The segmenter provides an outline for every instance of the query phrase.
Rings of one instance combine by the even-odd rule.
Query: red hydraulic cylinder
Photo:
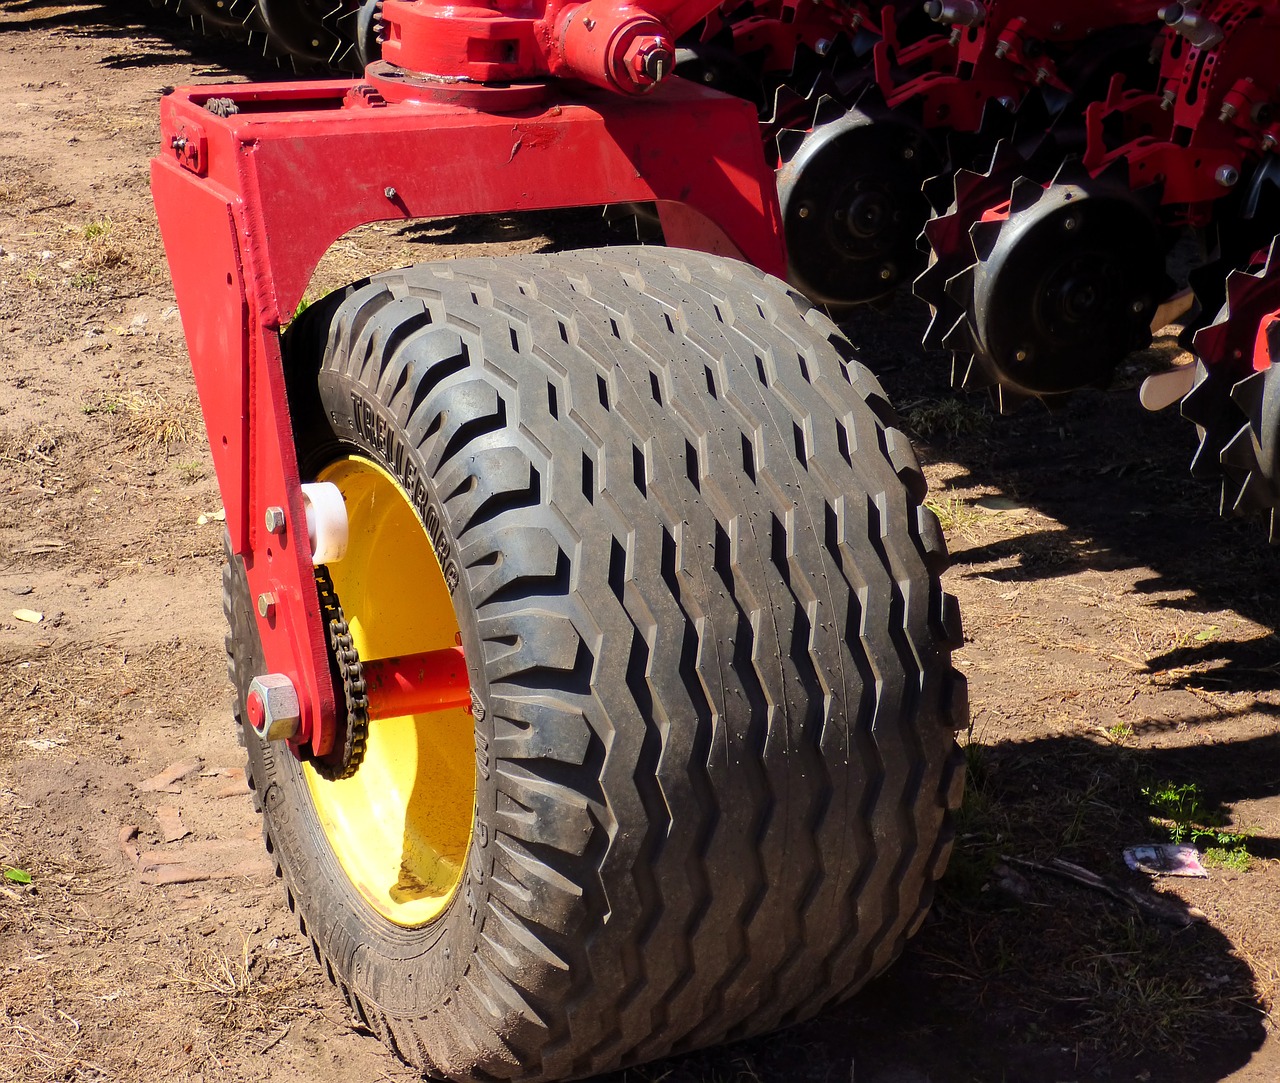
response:
[[[417,654],[362,662],[370,720],[472,707],[470,683],[463,651],[459,646]]]

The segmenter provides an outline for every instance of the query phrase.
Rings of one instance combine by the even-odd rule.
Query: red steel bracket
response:
[[[295,445],[286,393],[279,334],[295,311],[322,255],[344,232],[373,221],[514,212],[656,199],[668,244],[736,256],[779,276],[786,266],[774,178],[765,162],[754,108],[746,102],[670,77],[642,99],[550,86],[541,104],[502,114],[444,102],[387,101],[367,84],[340,81],[299,84],[210,86],[176,91],[161,103],[161,150],[152,163],[153,193],[225,507],[232,549],[244,559],[251,594],[275,599],[258,618],[267,668],[292,679],[302,712],[294,750],[323,755],[333,747],[336,702],[309,550]],[[266,530],[267,508],[284,508],[287,528],[277,535]],[[232,100],[239,111],[223,118],[204,108],[214,98]]]

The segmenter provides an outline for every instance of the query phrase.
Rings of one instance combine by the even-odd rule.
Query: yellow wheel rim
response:
[[[354,777],[338,782],[325,781],[309,765],[303,768],[313,802],[329,845],[351,883],[377,912],[398,926],[420,926],[437,918],[451,901],[462,878],[474,820],[476,776],[473,718],[463,709],[371,721],[365,758]],[[456,645],[459,628],[439,563],[419,518],[394,478],[371,460],[351,455],[326,468],[318,479],[336,484],[344,495],[351,527],[346,557],[328,566],[356,648],[362,660],[430,651]]]

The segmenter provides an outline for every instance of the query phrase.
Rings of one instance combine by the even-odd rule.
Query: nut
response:
[[[630,78],[638,86],[655,85],[672,72],[674,53],[665,38],[656,35],[640,34],[632,41],[623,55],[623,67]]]
[[[297,693],[291,680],[283,674],[268,674],[252,679],[246,699],[246,709],[250,722],[263,739],[270,741],[291,739],[296,733],[300,724],[300,705]]]

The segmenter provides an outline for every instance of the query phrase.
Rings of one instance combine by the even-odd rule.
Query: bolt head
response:
[[[276,598],[274,594],[270,592],[264,592],[257,597],[257,607],[259,615],[264,619],[269,619],[274,616],[276,605]]]
[[[1227,187],[1233,187],[1239,180],[1239,171],[1234,167],[1230,165],[1223,165],[1216,170],[1215,175],[1215,179],[1220,186]]]
[[[832,42],[829,39],[821,38],[815,42],[814,47],[815,52],[820,56],[827,56],[832,46]]]
[[[286,524],[286,517],[283,508],[276,506],[266,508],[265,517],[265,525],[268,533],[278,535],[284,532]]]
[[[396,188],[392,186],[388,186],[384,188],[384,195],[387,200],[394,202],[398,197],[398,192]]]
[[[255,730],[262,732],[265,722],[265,707],[261,693],[256,690],[251,690],[246,699],[246,712],[248,720]]]
[[[291,680],[283,674],[267,674],[252,679],[246,700],[246,709],[249,714],[251,723],[265,741],[287,740],[296,735],[300,722],[300,702],[295,688]],[[255,698],[261,706],[261,724],[254,721],[253,716]]]

